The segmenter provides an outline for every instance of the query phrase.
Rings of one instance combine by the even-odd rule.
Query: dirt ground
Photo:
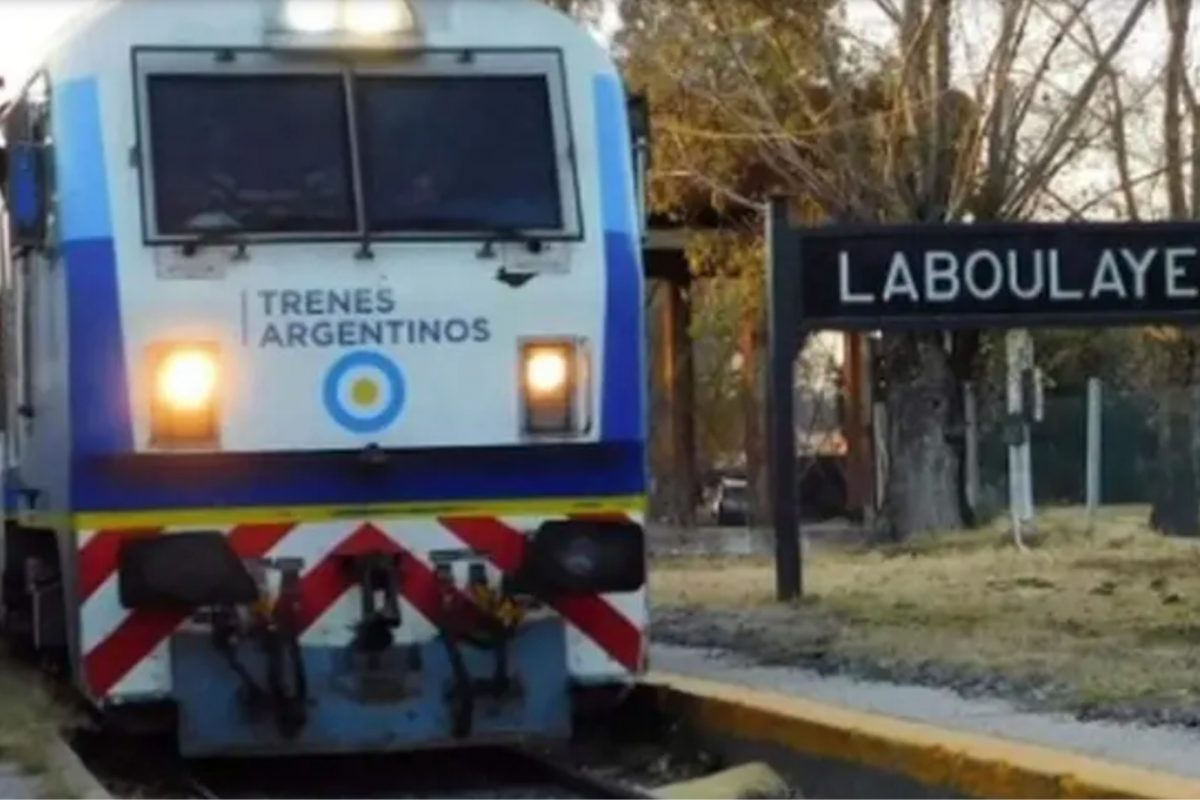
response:
[[[10,655],[4,647],[0,647],[0,768],[5,775],[5,786],[11,789],[12,777],[7,774],[12,767],[28,776],[38,776],[43,795],[49,797],[70,797],[70,790],[50,765],[50,748],[61,730],[74,721],[73,713],[55,696],[44,678],[33,669]]]
[[[923,537],[900,546],[870,548],[860,544],[839,546],[826,542],[807,548],[804,601],[789,606],[774,603],[773,564],[761,556],[703,556],[655,559],[651,586],[656,640],[737,650],[766,663],[785,663],[893,680],[951,686],[965,693],[1002,694],[1031,707],[1069,709],[1081,715],[1200,725],[1200,542],[1165,538],[1148,530],[1146,507],[1103,509],[1090,533],[1084,514],[1069,508],[1039,514],[1039,534],[1026,553],[1017,550],[1001,524],[987,530]]]

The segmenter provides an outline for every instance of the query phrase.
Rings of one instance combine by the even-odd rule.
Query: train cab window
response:
[[[147,95],[150,146],[152,210],[158,235],[185,236],[209,233],[238,234],[337,234],[357,231],[344,80],[337,75],[217,75],[161,74],[148,76]]]
[[[563,198],[549,92],[544,76],[437,76],[371,76],[358,79],[357,103],[367,224],[371,232],[424,233],[503,230],[559,232],[564,226]]]

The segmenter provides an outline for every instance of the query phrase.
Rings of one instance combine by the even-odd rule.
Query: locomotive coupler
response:
[[[267,692],[250,673],[237,655],[239,643],[245,636],[246,628],[237,608],[226,606],[212,608],[207,618],[211,626],[212,644],[238,678],[241,684],[239,695],[241,703],[254,714],[269,709],[270,701]]]
[[[277,564],[281,574],[280,595],[274,607],[264,641],[268,659],[268,684],[276,714],[276,721],[281,734],[289,738],[295,736],[307,723],[307,679],[302,650],[299,644],[301,603],[299,585],[299,575],[302,563],[295,559],[281,559]],[[284,664],[290,660],[290,671]]]
[[[398,555],[381,552],[366,553],[348,558],[348,566],[353,572],[360,588],[361,610],[360,620],[356,627],[354,647],[360,651],[368,653],[379,653],[390,648],[394,642],[393,631],[401,625],[401,612],[398,598],[399,586],[397,575],[399,560]]]
[[[453,675],[452,681],[446,692],[446,698],[451,708],[452,732],[458,739],[470,736],[477,697],[503,701],[520,693],[520,685],[509,675],[508,648],[524,613],[514,599],[488,584],[485,570],[480,563],[469,565],[466,592],[461,592],[455,587],[450,564],[442,562],[435,570],[441,590],[441,615],[439,625]],[[492,652],[494,658],[492,675],[477,679],[469,673],[461,648],[464,644]]]
[[[278,599],[273,605],[266,596],[261,596],[244,617],[236,608],[224,607],[214,609],[211,616],[213,643],[240,680],[242,700],[251,712],[273,712],[278,731],[287,738],[293,738],[307,723],[307,678],[299,640],[299,617],[300,609],[299,574],[303,562],[293,559],[282,559],[271,565],[281,573],[281,579]],[[266,657],[266,685],[259,683],[238,657],[238,645],[242,639],[258,644]]]

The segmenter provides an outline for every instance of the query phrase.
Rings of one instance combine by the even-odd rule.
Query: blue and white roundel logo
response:
[[[345,355],[332,366],[325,379],[323,393],[326,409],[336,422],[352,432],[365,434],[378,432],[392,424],[399,417],[405,403],[405,381],[398,365],[380,353],[369,351],[356,351]]]

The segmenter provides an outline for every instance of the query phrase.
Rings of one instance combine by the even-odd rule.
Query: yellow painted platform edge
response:
[[[848,709],[777,693],[653,671],[642,681],[673,710],[701,729],[754,742],[772,744],[816,756],[841,759],[868,767],[900,773],[926,786],[957,789],[973,797],[1059,797],[1200,798],[1200,780],[1139,767],[1118,764],[1085,755]]]
[[[218,525],[327,522],[348,519],[369,519],[373,520],[439,517],[492,516],[546,516],[576,514],[643,513],[646,505],[645,495],[568,498],[541,498],[502,500],[432,501],[352,505],[291,506],[167,509],[123,512],[87,512],[57,518],[50,527],[58,527],[65,522],[77,531],[88,531],[116,528],[165,527],[202,524]]]

